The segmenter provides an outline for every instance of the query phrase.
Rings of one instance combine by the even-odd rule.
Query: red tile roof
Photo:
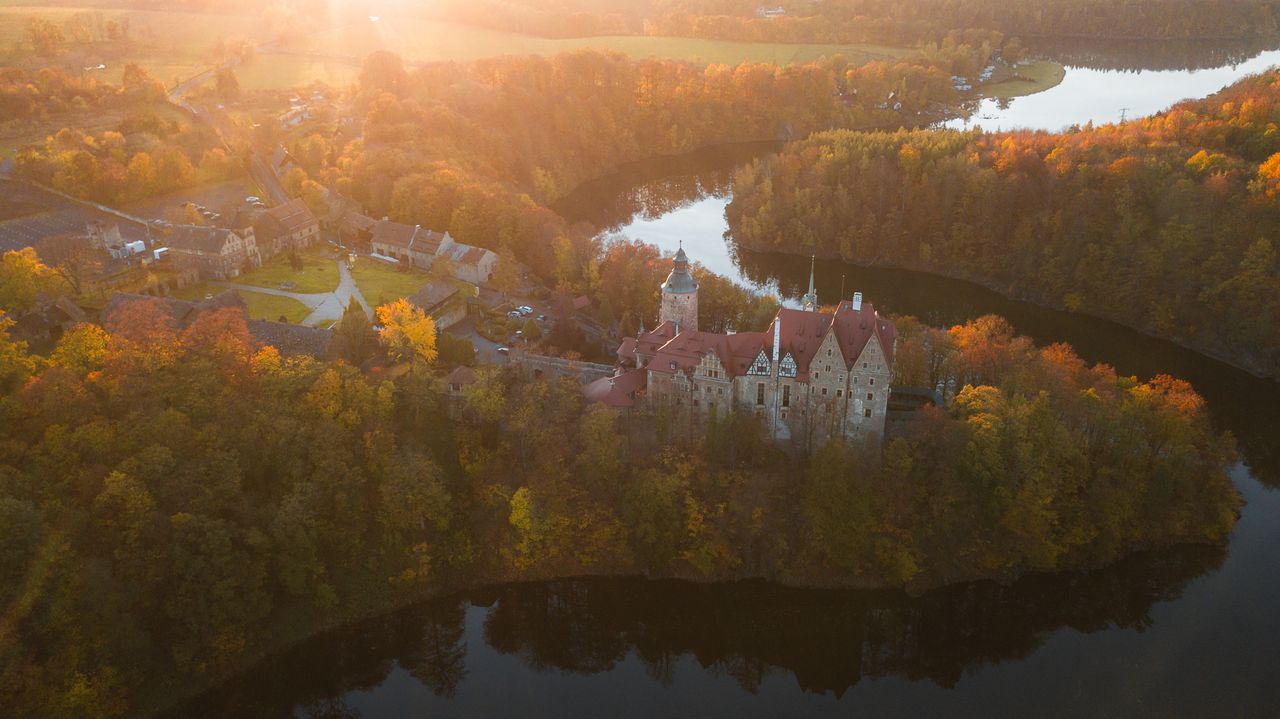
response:
[[[615,376],[601,378],[590,383],[583,388],[583,393],[588,401],[603,403],[608,406],[617,407],[633,407],[635,404],[634,393],[647,385],[647,371],[643,369],[632,369]]]

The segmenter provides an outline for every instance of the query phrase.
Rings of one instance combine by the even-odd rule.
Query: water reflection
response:
[[[1064,39],[1045,38],[1027,41],[1032,55],[1052,58],[1063,65],[1099,70],[1119,70],[1133,72],[1148,70],[1198,70],[1240,65],[1264,52],[1277,49],[1277,42],[1273,37],[1223,41]]]
[[[1154,605],[1177,598],[1191,579],[1219,568],[1226,553],[1216,547],[1186,547],[1137,555],[1101,571],[1027,577],[1009,586],[985,582],[962,585],[911,598],[894,591],[796,590],[760,582],[703,585],[636,579],[578,579],[505,586],[460,598],[432,602],[316,638],[255,669],[254,673],[185,707],[172,716],[404,716],[452,706],[473,706],[497,676],[504,682],[540,681],[557,672],[586,677],[613,674],[631,683],[629,668],[637,662],[644,672],[643,683],[691,688],[729,676],[742,691],[756,695],[770,677],[789,676],[804,693],[839,698],[865,678],[892,676],[951,688],[974,667],[1021,659],[1033,653],[1056,631],[1067,626],[1085,634],[1114,628],[1142,631],[1150,625]],[[551,701],[540,712],[529,706],[534,716],[555,716]],[[554,685],[582,688],[572,682]]]
[[[980,128],[989,131],[1024,129],[1055,131],[1074,125],[1110,123],[1155,114],[1182,100],[1201,98],[1212,94],[1246,76],[1264,71],[1280,62],[1280,50],[1269,50],[1237,63],[1194,70],[1154,70],[1124,71],[1068,66],[1063,81],[1058,85],[1042,92],[1004,102],[986,98],[977,103],[972,116],[947,122],[945,126],[959,129]]]
[[[1158,374],[1169,374],[1189,381],[1205,397],[1216,424],[1236,435],[1243,457],[1256,478],[1275,488],[1280,485],[1280,382],[1259,379],[1223,363],[1109,321],[1058,311],[1011,299],[974,284],[919,272],[828,262],[817,265],[816,284],[820,299],[839,296],[842,285],[848,295],[855,289],[875,299],[877,308],[892,314],[911,314],[934,326],[951,326],[988,313],[1006,317],[1019,333],[1029,336],[1039,345],[1068,342],[1086,362],[1110,364],[1122,374],[1148,378]],[[807,258],[734,248],[739,270],[747,283],[775,283],[786,297],[794,297],[806,291],[809,267]]]

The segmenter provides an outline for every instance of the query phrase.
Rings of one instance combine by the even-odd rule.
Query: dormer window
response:
[[[751,375],[761,375],[766,376],[770,374],[771,363],[766,353],[762,350],[754,361],[748,373]]]
[[[796,377],[797,373],[797,366],[795,360],[789,352],[781,359],[779,374],[784,377]]]

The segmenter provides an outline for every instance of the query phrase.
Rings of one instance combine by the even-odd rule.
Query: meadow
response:
[[[354,80],[363,56],[382,48],[399,54],[410,64],[440,61],[462,62],[505,55],[549,55],[586,47],[614,49],[636,58],[665,58],[729,64],[747,61],[783,64],[805,62],[840,52],[854,62],[906,56],[910,49],[866,44],[814,44],[750,43],[667,37],[621,36],[552,39],[486,29],[410,15],[378,18],[351,16],[305,20],[304,25],[325,26],[313,31],[303,28],[300,37],[276,42],[262,18],[253,15],[128,9],[82,0],[74,4],[38,4],[0,0],[0,49],[11,62],[32,62],[24,40],[27,18],[38,17],[62,25],[77,14],[88,13],[97,25],[128,19],[132,42],[126,43],[99,40],[86,44],[66,43],[56,61],[70,68],[108,66],[100,71],[105,81],[118,82],[125,62],[137,61],[169,86],[194,74],[213,61],[214,48],[219,42],[246,39],[259,45],[259,53],[236,71],[245,89],[270,89],[294,87],[318,81],[341,86]]]

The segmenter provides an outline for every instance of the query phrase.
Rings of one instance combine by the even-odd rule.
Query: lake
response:
[[[574,579],[496,587],[429,602],[314,638],[176,712],[175,716],[400,717],[404,716],[815,717],[883,716],[1230,717],[1274,716],[1280,700],[1280,423],[1280,385],[1108,322],[1015,302],[968,283],[917,273],[823,262],[817,270],[818,295],[827,301],[860,290],[883,311],[913,314],[940,326],[995,312],[1040,343],[1069,341],[1083,357],[1144,377],[1163,372],[1186,378],[1205,396],[1216,424],[1238,436],[1242,458],[1230,474],[1247,503],[1227,547],[1191,547],[1140,553],[1101,571],[1029,576],[1007,586],[982,581],[912,596],[892,591],[797,590],[757,581],[706,585],[640,579]],[[775,147],[763,144],[722,148],[636,165],[586,186],[555,208],[564,215],[673,250],[681,241],[693,259],[757,288],[795,298],[808,280],[807,258],[738,252],[724,231],[732,168]],[[1114,111],[1111,89],[1090,107],[1066,122],[1099,121]],[[1164,96],[1143,101],[1154,110],[1192,92],[1161,83]],[[1231,79],[1217,74],[1195,91],[1205,95]]]

